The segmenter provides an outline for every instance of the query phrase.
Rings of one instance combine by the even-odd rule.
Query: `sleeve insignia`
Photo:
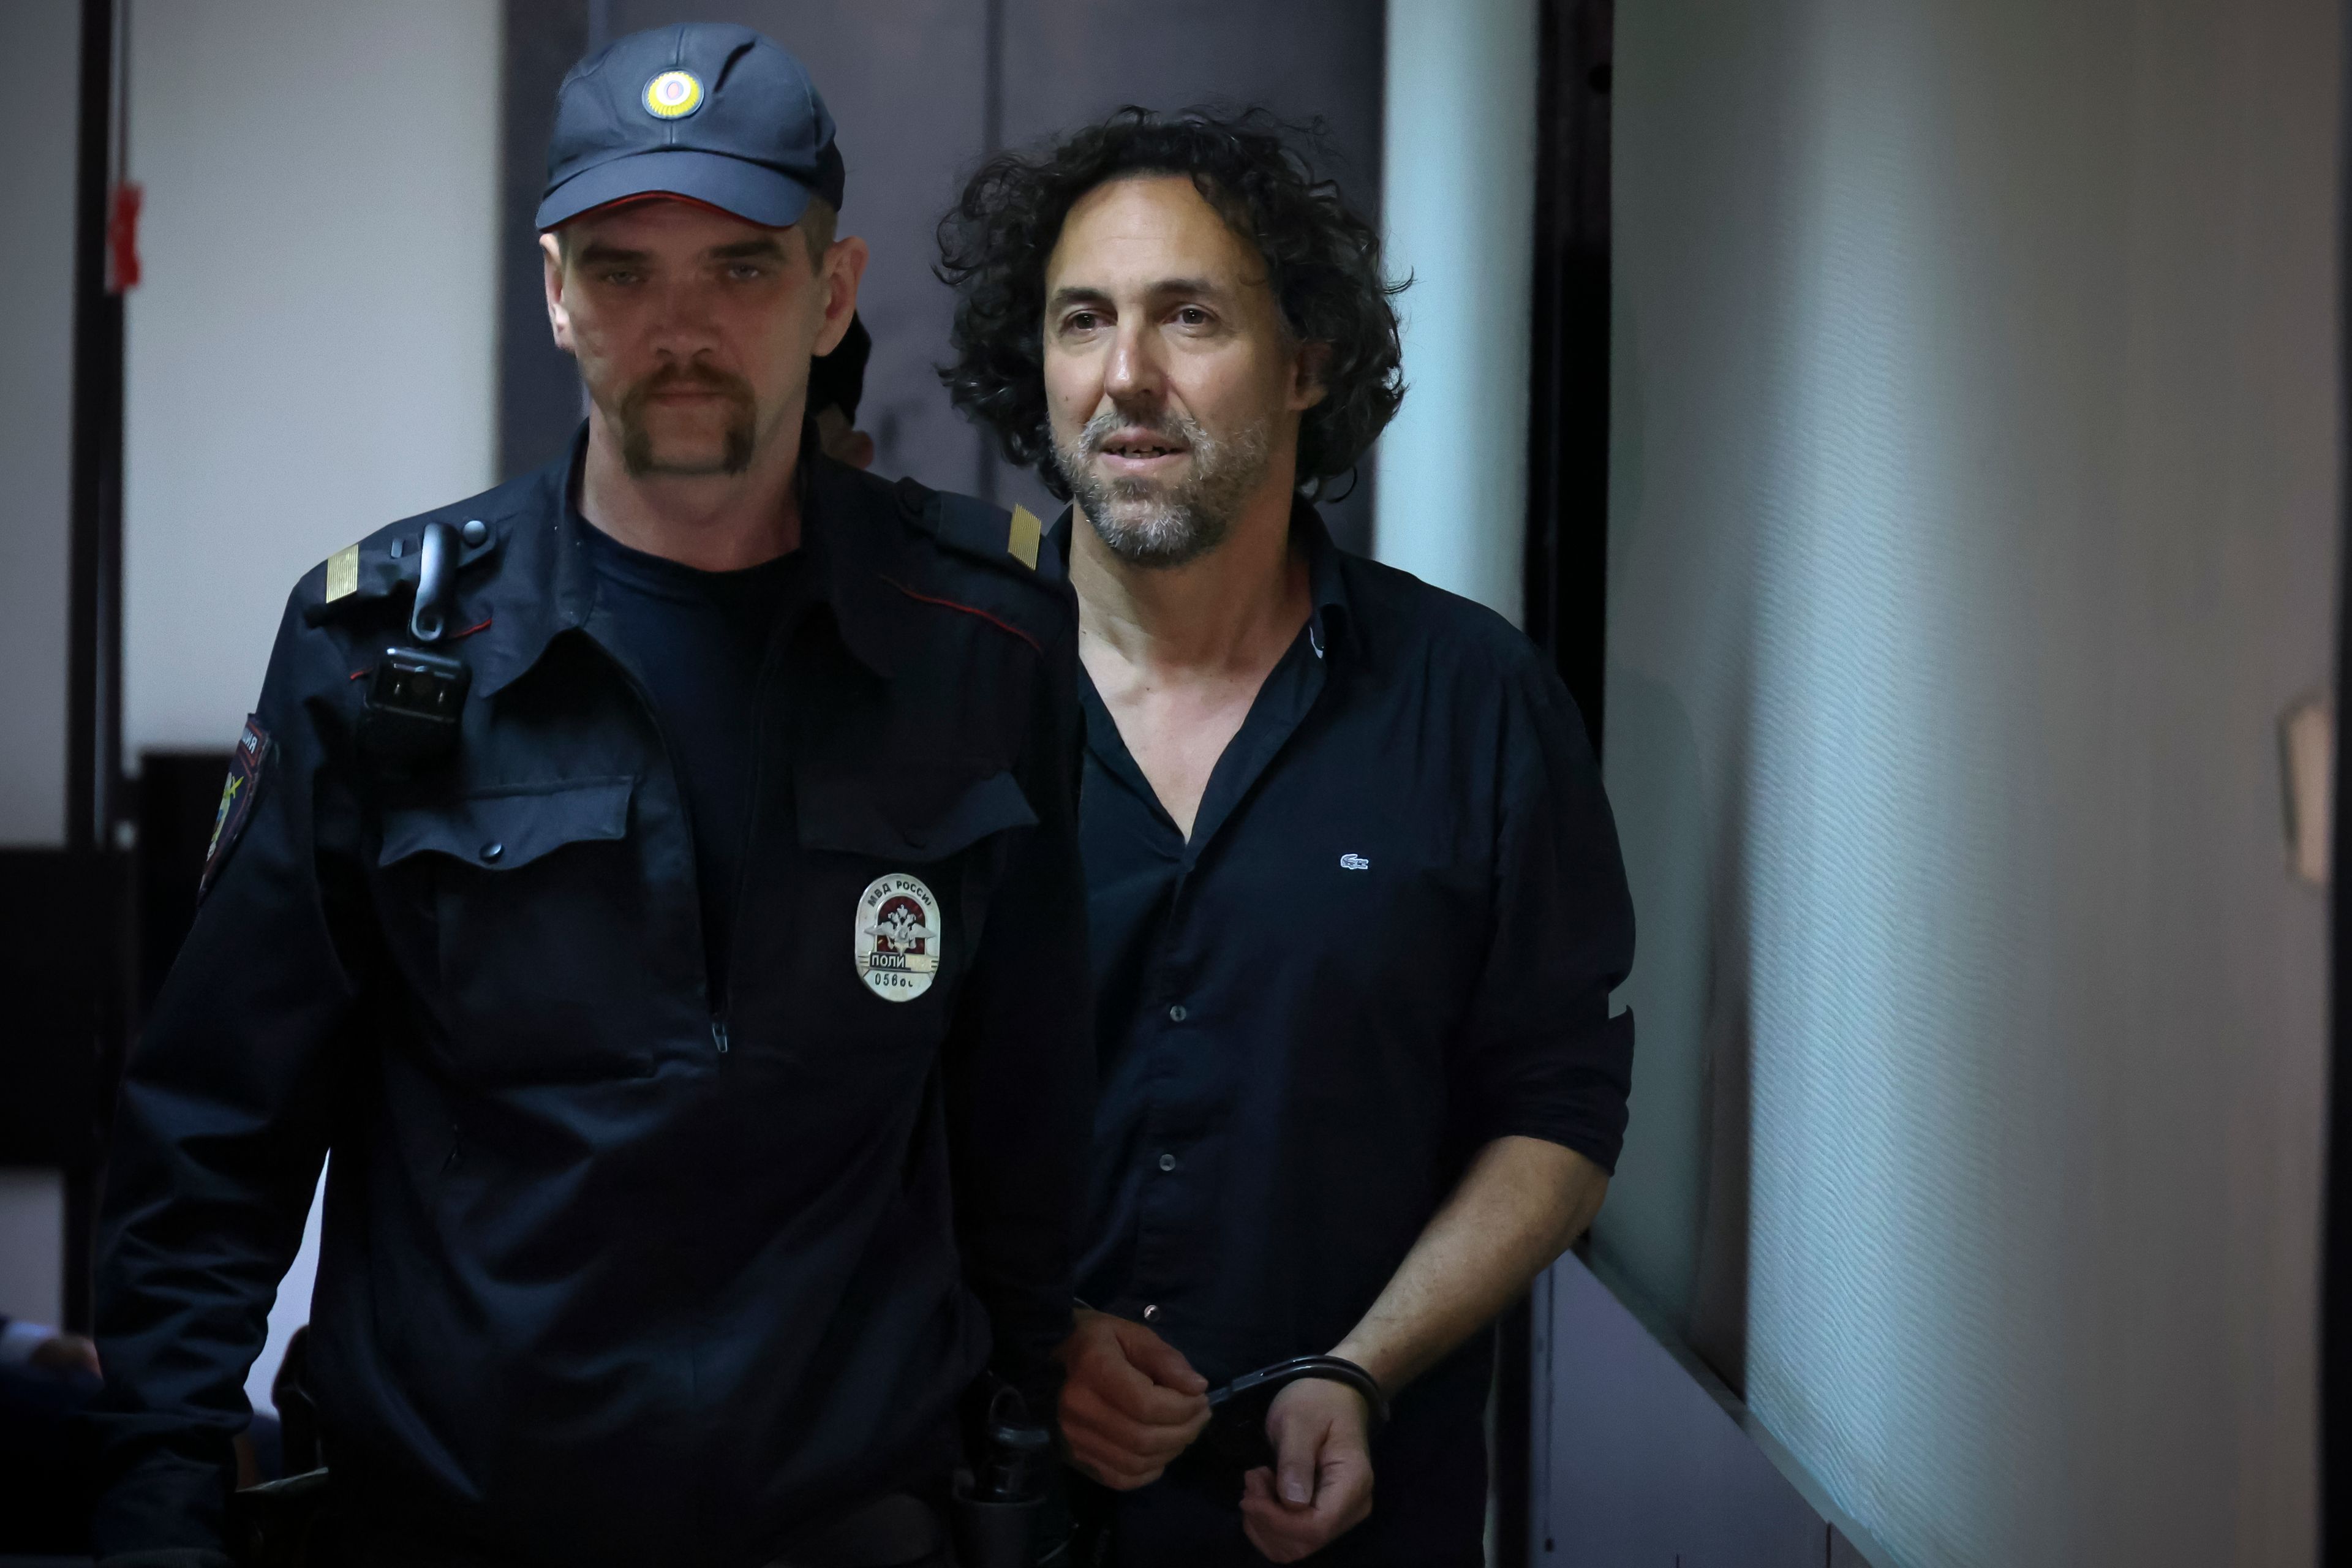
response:
[[[249,820],[270,748],[269,738],[254,715],[247,718],[233,757],[216,815],[199,883],[199,898],[207,892]]]

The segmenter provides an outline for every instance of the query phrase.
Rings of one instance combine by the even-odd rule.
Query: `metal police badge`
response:
[[[939,969],[945,934],[940,905],[929,889],[919,879],[902,873],[891,873],[876,879],[866,889],[857,904],[854,952],[856,971],[862,982],[877,995],[892,1002],[908,1002],[929,990]]]
[[[705,95],[702,85],[693,74],[682,69],[671,69],[658,74],[647,82],[641,100],[649,114],[663,120],[677,120],[691,115],[701,106]]]

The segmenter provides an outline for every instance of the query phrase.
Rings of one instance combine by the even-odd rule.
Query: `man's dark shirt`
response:
[[[747,839],[752,819],[758,691],[774,628],[793,613],[805,569],[799,552],[736,572],[707,572],[627,547],[578,518],[600,584],[600,606],[612,619],[614,650],[646,688],[683,789],[693,837],[710,990],[723,1012]]]
[[[1312,618],[1265,683],[1207,784],[1188,843],[1158,801],[1083,671],[1087,746],[1080,822],[1088,881],[1101,1089],[1079,1294],[1097,1307],[1149,1321],[1214,1384],[1285,1357],[1331,1351],[1371,1304],[1478,1147],[1509,1133],[1554,1141],[1613,1168],[1625,1123],[1633,1027],[1608,1002],[1631,965],[1633,924],[1612,821],[1579,713],[1543,655],[1491,612],[1332,546],[1314,510],[1301,503],[1292,527],[1311,571]],[[1486,1489],[1483,1419],[1491,1340],[1483,1334],[1402,1392],[1375,1448],[1374,1513],[1328,1553],[1333,1563],[1477,1563]],[[1123,1563],[1255,1563],[1232,1498],[1196,1490],[1180,1468],[1118,1503]]]
[[[890,1488],[943,1483],[951,1410],[985,1364],[1049,1403],[1070,1309],[1072,1237],[1093,1089],[1074,796],[1078,765],[1074,605],[1011,554],[1006,514],[818,459],[807,446],[806,595],[772,626],[758,695],[735,962],[724,1001],[710,993],[683,764],[621,652],[625,626],[566,493],[579,456],[467,501],[378,531],[296,585],[247,735],[257,774],[235,798],[194,925],[124,1074],[104,1198],[97,1283],[104,1496],[93,1530],[100,1558],[140,1552],[147,1568],[218,1563],[230,1437],[247,1419],[242,1384],[331,1145],[308,1369],[339,1516],[429,1538],[431,1561],[752,1568],[823,1516]],[[472,670],[455,751],[418,768],[368,759],[361,737],[371,669],[405,634],[425,524],[486,524],[457,566],[452,652]],[[891,964],[872,958],[879,889],[897,901]]]

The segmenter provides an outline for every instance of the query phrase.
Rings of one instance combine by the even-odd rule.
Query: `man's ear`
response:
[[[835,241],[827,249],[819,271],[819,285],[824,291],[824,320],[812,352],[816,357],[827,354],[839,345],[856,310],[858,288],[870,253],[865,239],[852,237]]]
[[[539,243],[542,257],[543,284],[549,318],[556,347],[568,353],[574,353],[569,312],[563,298],[564,270],[562,253],[558,238],[552,232],[540,234]]]
[[[1303,412],[1323,402],[1329,394],[1322,377],[1331,357],[1332,346],[1327,342],[1309,342],[1298,345],[1294,362],[1288,406],[1291,412]]]

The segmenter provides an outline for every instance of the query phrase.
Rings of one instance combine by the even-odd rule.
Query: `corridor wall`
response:
[[[494,239],[501,26],[497,0],[415,0],[396,6],[314,5],[297,0],[211,0],[204,5],[137,5],[131,15],[130,176],[144,184],[143,279],[126,302],[124,754],[152,747],[227,750],[253,702],[289,592],[299,575],[341,546],[398,518],[474,493],[494,482]]]
[[[1640,958],[1625,996],[1641,1018],[1630,1143],[1595,1241],[1890,1555],[1905,1564],[2307,1564],[2314,1551],[2315,1267],[2326,978],[2323,897],[2286,867],[2276,725],[2332,668],[2336,503],[2339,8],[2322,0],[1927,0],[1899,7],[1842,0],[1740,7],[1659,0],[1617,12],[1608,775],[1641,913]]]

